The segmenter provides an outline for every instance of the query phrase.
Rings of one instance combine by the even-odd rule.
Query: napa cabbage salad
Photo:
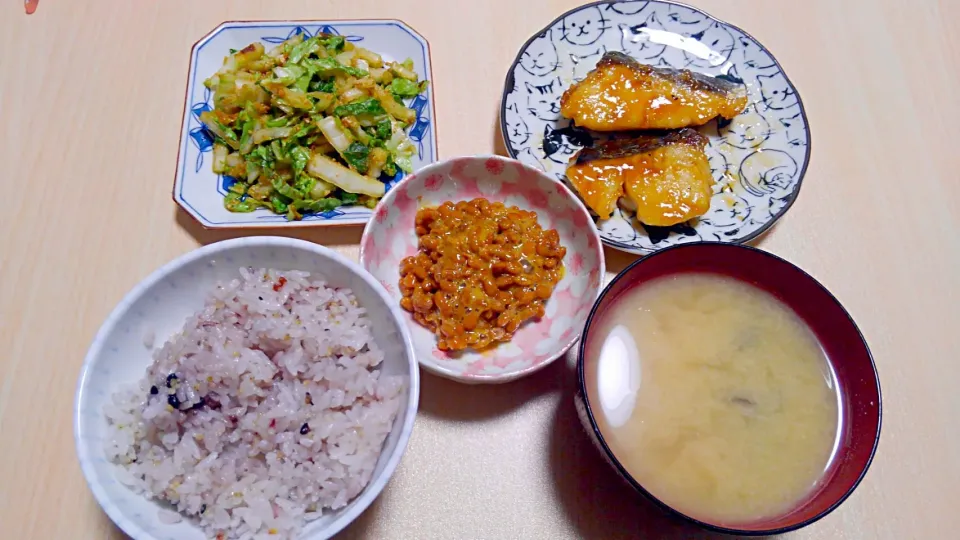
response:
[[[386,191],[380,176],[392,177],[400,170],[410,173],[416,148],[404,130],[416,122],[416,113],[403,102],[424,92],[429,82],[418,80],[411,61],[387,62],[378,54],[347,42],[342,36],[322,34],[307,38],[298,34],[267,52],[261,43],[254,43],[227,56],[221,69],[203,84],[213,92],[213,109],[202,113],[199,118],[214,136],[212,172],[237,178],[223,201],[227,211],[248,213],[262,207],[295,221],[305,214],[331,210],[342,205],[363,205],[373,208]]]

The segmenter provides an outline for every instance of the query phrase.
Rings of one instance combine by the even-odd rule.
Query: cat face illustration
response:
[[[714,21],[705,28],[691,34],[690,37],[706,47],[707,53],[704,57],[685,51],[684,54],[690,65],[703,67],[720,65],[726,61],[736,46],[736,39],[726,27]]]
[[[607,51],[606,47],[601,45],[597,50],[588,53],[576,55],[571,54],[570,60],[573,64],[573,77],[574,81],[579,81],[586,77],[589,72],[595,68],[598,61]]]
[[[705,20],[704,15],[695,11],[687,9],[673,9],[666,15],[665,19],[671,23],[671,27],[678,24],[687,27],[697,27],[703,25]]]
[[[605,17],[598,6],[580,10],[565,17],[561,23],[562,39],[574,45],[589,45],[597,42],[608,27],[609,22]]]
[[[570,159],[580,147],[572,144],[570,138],[558,132],[552,125],[548,124],[544,126],[544,141],[543,148],[545,157],[555,163],[565,165],[569,163]]]
[[[780,125],[784,128],[787,140],[791,140],[802,134],[804,121],[803,121],[801,113],[799,112],[789,117],[782,117],[778,119]]]
[[[517,108],[516,104],[512,104],[507,107],[507,112],[505,115],[506,133],[505,134],[511,146],[516,148],[528,142],[531,134],[527,125],[524,121]]]
[[[541,120],[550,121],[554,121],[560,119],[560,107],[559,102],[561,93],[561,82],[558,76],[541,84],[531,84],[525,81],[524,86],[527,96],[527,108],[529,112]]]
[[[734,192],[728,192],[716,197],[718,204],[711,204],[711,209],[703,221],[709,221],[710,225],[720,230],[715,233],[717,240],[723,240],[727,233],[736,233],[749,218],[752,212],[752,206],[745,198]]]
[[[781,150],[767,149],[761,152],[757,151],[746,157],[741,163],[738,176],[741,186],[749,193],[758,197],[774,194],[781,195],[789,192],[798,171],[797,162],[787,153]]]
[[[644,9],[649,3],[648,1],[624,1],[622,2],[617,2],[608,4],[605,9],[623,15],[635,15]]]
[[[798,100],[795,92],[786,84],[784,79],[780,73],[772,75],[758,75],[757,78],[759,84],[763,102],[767,108],[775,110],[783,110],[794,106],[798,104]]]
[[[755,106],[751,105],[719,130],[724,142],[729,145],[741,149],[750,149],[759,147],[771,137],[772,131],[768,120],[757,112]]]
[[[547,31],[545,35],[539,37],[532,42],[523,53],[520,60],[520,67],[533,76],[543,76],[553,72],[559,65],[559,60],[557,50],[552,37],[552,29]]]
[[[655,30],[663,27],[659,20],[657,13],[653,12],[641,22],[637,24],[627,24],[623,23],[617,24],[621,34],[621,48],[623,52],[637,59],[651,59],[656,58],[663,54],[666,49],[666,45],[651,41],[650,36],[645,30],[649,28]]]

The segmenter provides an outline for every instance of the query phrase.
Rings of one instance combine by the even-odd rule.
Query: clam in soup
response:
[[[838,389],[832,369],[812,330],[793,311],[769,293],[738,280],[716,274],[688,273],[655,279],[624,293],[597,323],[598,338],[591,339],[584,374],[592,410],[606,443],[627,472],[658,500],[695,519],[723,526],[742,525],[783,515],[802,503],[817,487],[829,465],[838,439],[840,411]]]

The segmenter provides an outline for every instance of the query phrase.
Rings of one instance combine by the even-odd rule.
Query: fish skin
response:
[[[704,148],[708,142],[706,137],[692,129],[682,129],[675,131],[666,131],[659,133],[647,132],[632,138],[623,138],[609,140],[584,148],[575,155],[576,164],[580,164],[599,159],[615,159],[635,154],[649,152],[670,144],[680,143]]]
[[[743,84],[682,69],[659,67],[643,64],[625,54],[613,51],[605,53],[594,69],[582,80],[566,90],[561,99],[561,115],[574,120],[577,125],[596,131],[614,131],[644,129],[675,129],[701,125],[717,117],[731,119],[743,111],[748,103],[746,88]]]
[[[687,128],[658,135],[645,134],[632,138],[610,140],[583,149],[573,157],[567,171],[567,178],[590,208],[602,219],[608,219],[616,208],[618,200],[625,195],[636,209],[637,220],[644,224],[654,226],[669,226],[684,222],[704,214],[709,210],[713,180],[705,150],[707,138],[693,129]]]

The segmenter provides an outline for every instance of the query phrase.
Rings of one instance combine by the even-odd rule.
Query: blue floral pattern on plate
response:
[[[695,221],[667,228],[642,226],[628,212],[618,209],[610,219],[597,223],[603,243],[627,252],[646,254],[671,245],[701,240],[743,243],[763,234],[788,209],[797,196],[809,158],[810,135],[803,106],[798,93],[772,55],[751,36],[692,7],[662,0],[600,1],[574,9],[554,21],[523,45],[507,75],[501,110],[501,128],[509,155],[566,181],[565,168],[573,154],[593,139],[609,137],[576,127],[560,115],[559,102],[563,92],[575,82],[583,79],[606,51],[621,51],[644,63],[691,70],[745,83],[751,101],[746,110],[731,121],[712,122],[698,129],[710,139],[707,152],[716,182],[709,212]]]
[[[231,22],[222,24],[195,45],[192,51],[174,194],[175,201],[207,228],[270,227],[365,224],[373,213],[369,208],[355,206],[343,206],[327,212],[305,215],[302,221],[292,221],[263,209],[250,213],[232,213],[223,208],[223,198],[235,178],[213,174],[207,159],[212,152],[214,137],[199,120],[201,112],[212,109],[211,91],[203,86],[203,81],[218,70],[230,48],[239,49],[259,40],[268,48],[298,34],[311,37],[319,33],[340,35],[350,42],[358,42],[388,59],[402,61],[411,57],[416,73],[423,79],[432,80],[428,42],[403,22],[392,20],[349,21]],[[417,112],[417,121],[407,130],[411,139],[418,148],[418,155],[412,160],[415,170],[437,160],[436,132],[433,117],[432,84],[425,93],[407,101],[407,105]],[[384,179],[387,191],[405,176],[401,170],[395,177]]]

